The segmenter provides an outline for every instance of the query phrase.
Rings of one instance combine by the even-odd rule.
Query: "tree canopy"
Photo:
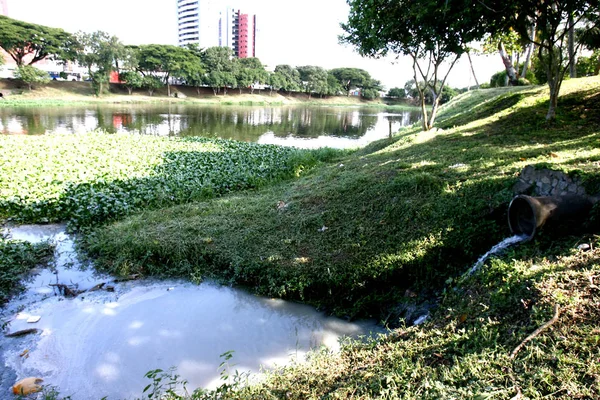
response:
[[[77,34],[77,39],[80,44],[81,48],[77,55],[77,60],[79,64],[88,68],[88,72],[94,86],[97,95],[102,94],[105,86],[109,81],[110,72],[117,69],[118,60],[124,57],[126,53],[125,47],[116,36],[112,36],[105,32],[98,31],[93,33],[87,33],[81,32]]]
[[[410,56],[413,60],[414,81],[423,81],[435,97],[429,116],[425,104],[425,91],[419,89],[423,128],[427,130],[433,127],[439,104],[441,92],[450,71],[459,57],[468,50],[468,42],[481,38],[493,23],[484,24],[481,15],[487,15],[492,12],[485,9],[484,5],[466,0],[451,0],[440,2],[431,0],[420,2],[405,0],[374,0],[367,2],[359,0],[348,0],[350,11],[347,22],[341,25],[345,33],[339,38],[343,42],[354,45],[361,55],[378,58],[389,54]],[[440,76],[442,63],[450,64],[448,70]]]
[[[59,28],[53,28],[41,25],[33,24],[9,18],[5,16],[0,16],[0,47],[3,49],[11,56],[18,66],[26,64],[31,65],[46,58],[69,61],[74,60],[80,47],[74,35],[70,34]]]
[[[372,78],[368,72],[362,69],[356,68],[336,68],[330,71],[340,83],[340,84],[347,93],[348,96],[350,96],[351,91],[358,88],[361,88],[369,84]]]

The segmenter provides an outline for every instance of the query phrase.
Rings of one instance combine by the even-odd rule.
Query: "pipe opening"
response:
[[[513,234],[518,235],[526,235],[531,237],[535,234],[537,225],[536,215],[532,205],[527,198],[518,196],[513,199],[510,204],[508,213],[509,221],[509,226]]]

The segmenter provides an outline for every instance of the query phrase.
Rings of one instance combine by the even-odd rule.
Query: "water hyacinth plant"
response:
[[[138,136],[92,133],[80,135],[25,136],[0,136],[0,218],[11,218],[17,222],[41,223],[66,220],[74,228],[89,226],[122,217],[140,209],[157,208],[224,194],[231,191],[260,187],[266,183],[290,177],[317,162],[320,156],[328,157],[336,152],[310,152],[298,149],[217,139]]]

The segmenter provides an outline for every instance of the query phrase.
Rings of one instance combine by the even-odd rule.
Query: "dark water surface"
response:
[[[127,133],[160,136],[192,136],[215,137],[245,141],[311,148],[323,147],[346,148],[361,146],[385,137],[401,128],[419,121],[419,112],[405,111],[392,112],[369,108],[348,107],[232,106],[164,105],[101,105],[76,107],[33,107],[0,109],[0,133],[36,135],[59,133],[80,133],[98,130],[114,133]]]

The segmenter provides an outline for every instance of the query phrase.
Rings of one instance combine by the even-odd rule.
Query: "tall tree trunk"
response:
[[[422,118],[422,126],[424,131],[426,131],[430,129],[429,125],[428,124],[428,116],[424,93],[423,91],[419,91],[420,97],[420,102]]]
[[[167,91],[168,97],[171,97],[171,90],[169,82],[167,80]]]
[[[546,64],[546,69],[550,94],[549,108],[545,120],[550,121],[556,119],[556,112],[559,93],[566,69],[562,67],[561,61],[562,57],[562,54],[558,53],[556,48],[550,46],[546,48],[548,60]]]
[[[535,47],[535,40],[536,24],[534,23],[533,22],[530,28],[530,33],[529,37],[530,43],[528,47],[526,58],[523,67],[521,74],[522,77],[525,78],[529,67],[531,62],[531,58]]]
[[[575,35],[574,28],[575,30],[575,25],[572,12],[568,19],[568,42],[569,64],[570,78],[577,78],[576,67],[576,63],[575,40]]]
[[[507,76],[511,84],[516,84],[517,80],[517,73],[511,60],[506,51],[503,43],[499,40],[498,47],[499,53],[501,57],[507,73]]]
[[[556,119],[556,114],[557,104],[560,87],[556,82],[548,80],[550,91],[550,97],[549,108],[546,116],[546,120],[549,121]]]
[[[476,76],[474,68],[470,54],[470,52],[467,52],[467,55],[471,70],[473,78],[474,78],[476,85],[477,88],[479,88],[480,84],[479,86],[478,80]]]
[[[438,110],[439,110],[439,105],[441,96],[436,96],[433,102],[432,109],[430,117],[429,125],[429,129],[431,129],[434,125]]]

